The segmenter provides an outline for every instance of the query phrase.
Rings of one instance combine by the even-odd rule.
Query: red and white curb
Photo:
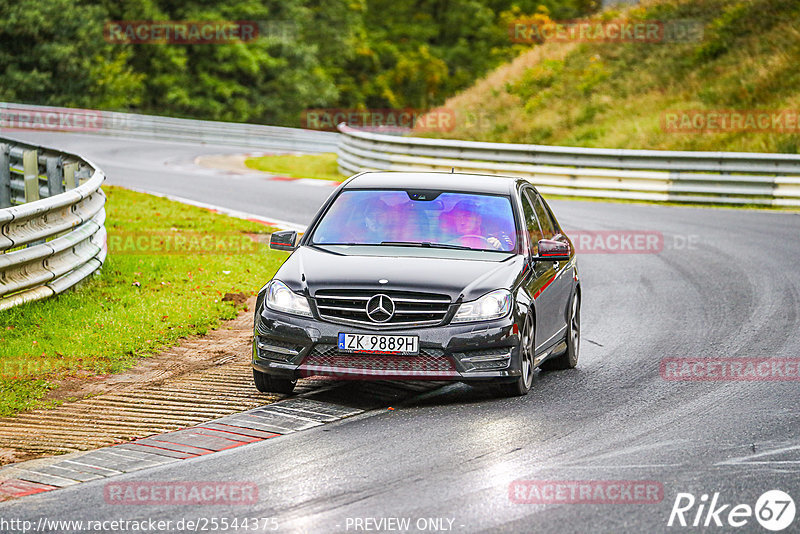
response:
[[[197,457],[261,441],[318,426],[362,413],[366,410],[300,397],[295,397],[218,419],[192,427],[153,436],[84,453],[75,453],[60,457],[13,464],[0,469],[0,500],[31,495],[160,465]]]
[[[207,154],[193,158],[191,162],[185,161],[172,161],[165,163],[170,169],[189,173],[231,177],[232,178],[255,178],[260,180],[293,182],[303,185],[318,187],[337,187],[347,178],[343,176],[341,180],[332,180],[309,178],[301,178],[271,174],[266,171],[261,171],[244,166],[238,167],[216,166],[212,164],[205,164],[200,161],[212,158],[229,156],[247,158],[277,155],[274,153],[246,153],[242,154],[227,154],[221,155]],[[292,154],[303,155],[303,153],[294,153],[288,152],[280,155]]]
[[[270,181],[287,181],[309,186],[330,187],[335,187],[341,185],[342,181],[329,180],[309,178],[299,178],[280,176],[271,176],[271,177],[264,178]]]

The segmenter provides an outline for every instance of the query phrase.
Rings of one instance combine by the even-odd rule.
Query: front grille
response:
[[[437,325],[442,323],[448,312],[451,300],[447,295],[410,292],[370,290],[328,290],[316,292],[314,301],[321,319],[337,323],[365,325],[374,328],[388,328]],[[371,299],[379,295],[384,295],[390,298],[394,306],[394,313],[389,320],[381,322],[371,319],[367,313],[367,306]]]
[[[335,345],[316,345],[298,369],[303,375],[354,376],[405,378],[403,377],[453,378],[458,376],[451,359],[444,355],[443,349],[429,348],[420,348],[420,355],[410,356],[367,354],[358,354],[340,353]]]

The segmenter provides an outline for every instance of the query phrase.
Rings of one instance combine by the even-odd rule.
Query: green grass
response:
[[[418,132],[422,135],[486,141],[591,147],[798,153],[800,149],[800,130],[777,131],[669,132],[662,123],[666,112],[679,110],[730,111],[774,110],[800,110],[800,4],[795,0],[648,0],[621,12],[607,11],[600,18],[666,21],[698,21],[703,32],[692,35],[688,42],[656,43],[547,43],[535,46],[441,106],[456,115],[455,128],[445,132]]]
[[[221,300],[226,293],[254,293],[268,280],[286,257],[284,253],[269,251],[266,244],[271,229],[257,223],[229,217],[164,199],[115,187],[107,187],[106,225],[109,235],[109,255],[102,269],[77,289],[49,299],[17,307],[0,313],[0,415],[8,415],[37,405],[42,397],[62,378],[73,376],[91,376],[120,372],[134,365],[140,358],[174,345],[186,336],[205,333],[237,315],[240,309],[231,302]],[[185,238],[182,244],[167,253],[155,252],[180,237]]]
[[[245,163],[248,167],[258,170],[280,175],[298,178],[311,178],[328,180],[341,181],[346,178],[338,172],[336,153],[324,153],[311,155],[271,155],[247,159]]]

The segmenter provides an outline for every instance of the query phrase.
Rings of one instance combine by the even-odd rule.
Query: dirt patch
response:
[[[143,360],[133,368],[120,374],[72,378],[65,380],[47,396],[47,400],[62,402],[54,408],[33,410],[5,418],[0,418],[0,465],[50,455],[91,449],[189,426],[274,401],[279,397],[261,394],[253,386],[250,364],[253,321],[251,310],[256,299],[240,293],[229,296],[236,303],[247,301],[247,310],[206,335],[187,338],[177,346]]]
[[[192,336],[185,339],[178,345],[159,353],[145,357],[135,367],[118,374],[97,375],[90,373],[61,380],[44,398],[48,401],[70,401],[111,392],[117,392],[143,386],[157,385],[191,372],[204,369],[222,363],[226,356],[232,356],[241,351],[243,341],[248,342],[247,355],[249,355],[249,337],[252,332],[252,315],[250,311],[255,304],[255,297],[250,297],[245,293],[226,293],[222,300],[233,300],[238,306],[246,302],[247,306],[236,318],[225,322],[218,328],[203,336]],[[242,331],[243,322],[246,330]]]
[[[227,293],[223,296],[222,301],[225,302],[229,301],[234,303],[237,307],[243,304],[248,301],[248,295],[243,292],[239,293]]]

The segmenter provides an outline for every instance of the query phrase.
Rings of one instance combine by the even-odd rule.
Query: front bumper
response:
[[[278,377],[291,378],[319,375],[358,379],[422,379],[462,381],[479,380],[513,379],[519,376],[519,337],[513,316],[493,321],[475,323],[378,331],[280,313],[263,307],[256,315],[254,334],[252,364],[255,369]],[[394,334],[419,336],[419,355],[410,356],[342,353],[338,351],[338,336],[340,332],[363,334]]]

